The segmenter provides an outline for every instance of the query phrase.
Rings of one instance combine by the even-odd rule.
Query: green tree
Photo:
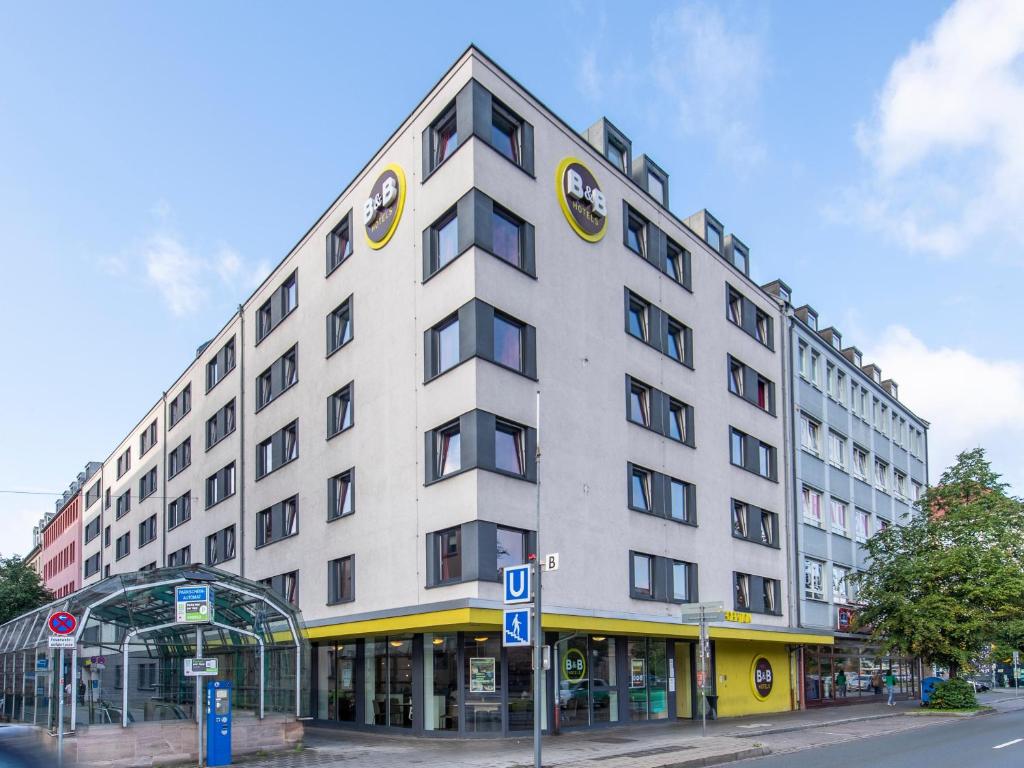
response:
[[[905,525],[893,525],[868,540],[869,568],[855,578],[864,607],[859,616],[860,625],[867,628],[886,650],[921,656],[925,661],[948,667],[953,678],[991,643],[1016,645],[1024,635],[1024,502],[1006,494],[1006,486],[992,470],[982,448],[964,453],[920,499]]]
[[[26,564],[20,556],[11,557],[0,557],[0,623],[4,623],[24,613],[44,605],[53,599],[52,595],[43,585],[37,572]]]

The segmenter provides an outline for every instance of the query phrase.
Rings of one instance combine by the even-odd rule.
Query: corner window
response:
[[[438,562],[439,568],[438,583],[444,583],[458,581],[462,578],[461,545],[461,527],[455,527],[439,532],[435,537],[438,548]]]
[[[525,465],[523,452],[524,448],[524,436],[522,428],[516,426],[509,423],[498,421],[495,427],[495,465],[497,469],[519,475],[525,475]]]
[[[636,596],[647,597],[653,597],[653,587],[652,558],[648,555],[637,553],[632,553],[631,562],[632,570],[633,590]]]
[[[456,210],[453,209],[443,217],[431,228],[432,250],[431,274],[437,271],[455,259],[458,254],[458,219]]]
[[[496,312],[494,316],[494,362],[519,371],[523,371],[523,337],[524,325]]]
[[[460,324],[458,314],[444,321],[433,329],[431,336],[431,342],[433,346],[433,366],[432,375],[438,375],[460,363]]]
[[[331,354],[349,342],[352,338],[352,303],[353,297],[349,296],[344,302],[331,312],[327,319],[327,355]]]
[[[458,422],[449,426],[438,430],[436,436],[438,444],[437,457],[438,463],[436,475],[440,478],[461,471],[461,436]]]
[[[525,564],[527,560],[528,550],[528,534],[523,530],[498,526],[496,534],[497,556],[497,575],[500,580],[504,567]]]
[[[492,212],[492,251],[498,257],[518,268],[523,269],[521,234],[522,222],[511,214],[502,210],[495,206]]]
[[[353,423],[353,384],[349,384],[332,394],[328,401],[328,439],[351,427]]]
[[[354,470],[351,469],[331,477],[328,481],[328,520],[332,520],[352,514],[354,510]]]
[[[456,111],[454,102],[438,119],[431,127],[432,141],[432,154],[431,169],[436,168],[450,156],[458,146],[459,138],[457,130]]]
[[[492,109],[491,145],[500,153],[517,165],[521,163],[521,120],[512,113],[495,102]]]
[[[330,233],[327,238],[326,271],[328,276],[352,254],[351,223],[351,210]]]

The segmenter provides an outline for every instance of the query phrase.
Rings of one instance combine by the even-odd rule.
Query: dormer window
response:
[[[872,377],[875,382],[880,384],[881,382],[879,369],[875,368],[873,370],[873,375]]]
[[[747,269],[748,254],[747,254],[746,250],[741,247],[734,245],[733,252],[733,258],[734,266],[739,270],[746,273]]]
[[[719,253],[722,253],[722,242],[723,234],[720,228],[716,225],[708,222],[706,228],[705,239],[709,246]]]
[[[836,350],[841,350],[841,338],[838,334],[832,333],[832,345]]]
[[[660,204],[665,205],[664,184],[663,179],[657,174],[649,170],[647,174],[647,190]]]
[[[858,368],[862,367],[862,356],[860,352],[855,352],[853,356],[853,362]]]
[[[785,288],[779,287],[778,292],[778,297],[783,301],[788,303],[791,299],[791,295],[789,291]]]
[[[807,323],[811,329],[818,331],[818,321],[817,316],[811,313],[807,313]]]
[[[607,159],[614,165],[625,173],[627,170],[626,165],[627,149],[620,143],[613,139],[609,139],[607,143]]]

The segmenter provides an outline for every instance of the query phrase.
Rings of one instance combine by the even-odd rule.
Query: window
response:
[[[824,563],[807,557],[804,562],[804,597],[808,599],[819,600],[824,600],[823,573]]]
[[[762,579],[763,590],[764,612],[770,614],[775,614],[779,613],[776,596],[780,591],[781,584],[777,580],[767,579]]]
[[[676,479],[670,478],[669,483],[669,515],[672,519],[683,522],[690,522],[691,518],[688,500],[689,493],[688,492],[689,484]]]
[[[168,454],[168,479],[174,477],[190,465],[191,461],[191,457],[190,436]]]
[[[206,507],[209,508],[219,503],[235,493],[235,463],[233,462],[206,479]]]
[[[141,477],[139,481],[139,497],[140,501],[151,495],[156,491],[157,477],[157,468],[154,467]]]
[[[709,221],[706,223],[705,240],[712,249],[721,254],[722,250],[722,232],[720,228]]]
[[[430,146],[431,158],[430,169],[432,170],[437,167],[452,154],[457,147],[459,142],[457,127],[456,105],[452,103],[431,126],[431,142]]]
[[[351,224],[352,212],[351,209],[328,235],[326,245],[326,274],[330,274],[348,258],[352,252]]]
[[[148,450],[156,444],[157,440],[157,421],[154,419],[152,423],[140,434],[140,457],[145,454]]]
[[[849,591],[848,579],[851,569],[833,564],[832,569],[832,589],[834,602],[838,604],[844,604],[848,603],[850,598]]]
[[[431,273],[438,271],[456,258],[459,252],[458,220],[456,210],[452,210],[436,222],[431,229],[432,253]]]
[[[626,246],[642,257],[646,257],[647,251],[647,223],[641,216],[631,209],[628,209],[626,223],[625,242]]]
[[[260,410],[297,383],[297,345],[294,345],[256,378],[256,411]]]
[[[774,448],[763,443],[759,443],[758,448],[758,473],[763,477],[770,479],[774,479],[775,475],[775,463]]]
[[[744,611],[749,610],[751,606],[750,597],[750,575],[739,573],[734,574],[735,594],[735,601],[736,609]]]
[[[837,371],[836,376],[836,398],[841,404],[846,405],[848,401],[847,396],[848,391],[846,381],[846,374],[841,371]]]
[[[494,362],[519,371],[523,371],[523,347],[524,325],[495,312],[493,329],[494,335]]]
[[[821,365],[820,353],[813,349],[810,349],[810,380],[818,389],[822,388]]]
[[[523,269],[523,260],[521,236],[521,228],[522,222],[511,214],[495,206],[492,211],[492,251],[495,255],[518,268]]]
[[[799,341],[797,349],[797,367],[800,374],[804,379],[811,380],[811,372],[808,346],[804,341]]]
[[[436,475],[442,477],[461,471],[461,439],[460,426],[457,422],[437,431],[438,448],[436,453],[438,460]]]
[[[686,562],[676,561],[672,561],[672,599],[676,602],[688,602],[691,600],[690,595],[690,574],[691,564]]]
[[[111,542],[111,526],[107,525],[104,530],[104,547],[109,547]]]
[[[130,489],[121,494],[116,500],[115,519],[119,519],[129,512],[131,508],[131,498]]]
[[[670,239],[666,238],[666,245],[664,273],[673,280],[689,289],[692,281],[691,274],[691,258],[688,251]]]
[[[821,452],[821,425],[817,422],[804,415],[801,415],[801,442],[803,448],[815,454],[820,456]]]
[[[730,358],[729,363],[729,368],[728,383],[729,391],[736,395],[743,396],[744,370],[744,365]]]
[[[292,571],[283,574],[259,580],[259,583],[265,586],[272,592],[286,602],[296,606],[298,605],[298,593],[299,571]]]
[[[122,559],[130,553],[130,532],[127,532],[116,539],[115,546],[115,559],[118,560]]]
[[[642,426],[650,427],[650,388],[646,385],[635,380],[631,380],[630,389],[630,397],[629,420]]]
[[[191,550],[190,546],[186,546],[178,550],[169,554],[167,560],[167,567],[176,567],[191,564]]]
[[[732,501],[732,528],[734,537],[747,538],[748,522],[747,513],[748,515],[748,508],[746,504],[740,501]]]
[[[637,553],[632,553],[631,561],[632,565],[632,576],[634,596],[649,597],[653,597],[653,588],[652,557],[648,555]]]
[[[350,555],[329,562],[328,567],[328,602],[332,604],[350,601],[354,600],[354,555]]]
[[[868,455],[865,450],[855,445],[853,448],[853,471],[855,476],[862,480],[867,481],[868,477],[867,471]]]
[[[651,475],[649,471],[639,467],[634,466],[631,471],[631,477],[629,506],[642,512],[648,512],[652,511],[651,497]]]
[[[912,494],[911,499],[916,502],[920,500],[922,493],[922,485],[916,481],[912,481]]]
[[[155,539],[157,531],[157,516],[154,514],[139,524],[139,547],[141,548]]]
[[[848,525],[847,516],[848,508],[846,503],[835,499],[830,499],[831,522],[832,532],[848,537]]]
[[[846,466],[846,440],[836,432],[830,430],[829,435],[829,459],[830,463],[837,467],[845,470]]]
[[[775,513],[762,510],[760,516],[760,531],[761,543],[770,546],[776,546],[776,527]]]
[[[609,138],[607,142],[607,158],[612,164],[625,173],[628,173],[626,159],[628,151],[624,146],[614,139]]]
[[[352,338],[352,304],[353,298],[351,295],[327,316],[327,355],[331,354],[349,342]]]
[[[745,466],[745,449],[746,435],[731,427],[730,434],[730,459],[732,464],[742,467]]]
[[[877,488],[884,491],[888,491],[888,465],[883,461],[876,459],[874,464],[875,468],[875,484]]]
[[[767,314],[758,308],[755,312],[755,338],[764,345],[770,347],[772,346],[771,331],[771,325],[770,320]]]
[[[627,322],[628,332],[635,337],[645,342],[648,342],[648,305],[637,297],[630,295],[627,312]]]
[[[647,171],[647,190],[660,204],[665,205],[665,192],[663,179],[658,175],[649,170]]]
[[[100,568],[101,554],[98,552],[84,560],[84,578],[88,578],[98,572]]]
[[[256,547],[261,547],[294,535],[298,534],[298,496],[296,495],[262,510],[257,513]]]
[[[743,299],[741,295],[730,287],[727,290],[727,319],[734,324],[741,327],[743,326]]]
[[[110,509],[112,501],[111,500],[111,490],[109,487],[105,490],[104,501],[104,509]]]
[[[352,514],[354,510],[354,469],[350,469],[328,479],[328,520],[332,520]]]
[[[685,413],[686,406],[681,402],[669,399],[669,412],[668,437],[681,442],[687,442],[686,416]]]
[[[497,421],[495,431],[495,465],[497,469],[519,475],[525,475],[525,462],[523,454],[524,435],[523,429],[510,423]]]
[[[804,521],[818,527],[823,527],[822,506],[822,494],[818,491],[812,489],[805,486],[803,489],[803,513]]]
[[[893,472],[894,488],[895,494],[900,497],[905,498],[908,496],[907,489],[907,479],[906,475],[898,471],[894,470]]]
[[[434,366],[433,375],[437,375],[451,368],[460,362],[460,328],[458,315],[456,314],[435,328],[432,337],[432,342],[434,346],[433,362]]]
[[[191,511],[191,497],[190,492],[186,492],[185,494],[169,502],[167,508],[167,526],[169,530],[185,522],[190,519]]]
[[[293,421],[257,445],[257,456],[256,479],[258,480],[284,465],[298,458],[298,444],[297,421]]]
[[[835,366],[831,363],[826,363],[826,382],[827,392],[830,397],[834,399],[838,399],[836,372]]]
[[[260,343],[271,332],[297,307],[297,272],[293,272],[257,310],[256,327],[256,344]]]
[[[206,537],[206,565],[213,565],[231,560],[235,557],[235,526],[232,525]]]
[[[681,363],[684,362],[684,355],[685,333],[684,328],[670,319],[666,327],[666,334],[665,353],[670,357]]]
[[[328,400],[328,423],[327,438],[332,437],[349,428],[353,425],[353,383],[351,382],[330,396]]]
[[[206,422],[206,449],[209,450],[227,436],[235,431],[236,422],[235,417],[235,401],[233,398]]]
[[[169,428],[173,428],[178,423],[191,411],[191,384],[187,384],[179,394],[168,404],[168,414]]]
[[[222,380],[235,366],[235,338],[231,337],[214,357],[209,360],[206,366],[207,393]]]
[[[528,533],[523,530],[498,526],[496,533],[497,563],[497,575],[500,580],[504,567],[525,564],[527,560],[528,550]]]
[[[84,533],[84,542],[87,543],[99,536],[101,529],[101,518],[98,516],[88,524],[85,526]]]
[[[521,163],[521,148],[520,144],[521,136],[521,120],[505,108],[493,101],[491,125],[491,146],[511,161],[517,165]]]
[[[746,273],[749,255],[747,249],[743,247],[733,238],[732,253],[732,260],[735,267],[742,272]]]
[[[855,509],[855,538],[857,542],[866,542],[870,535],[870,518],[869,513],[863,510]]]
[[[438,547],[438,562],[439,566],[438,583],[442,584],[458,581],[462,578],[461,545],[461,527],[455,527],[440,532],[434,537]]]
[[[131,463],[130,447],[117,459],[117,479],[119,479],[130,469]]]

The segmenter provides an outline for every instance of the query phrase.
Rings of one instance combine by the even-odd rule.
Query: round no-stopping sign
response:
[[[48,622],[48,626],[51,631],[58,635],[67,635],[73,633],[77,626],[77,621],[74,616],[67,612],[63,611],[59,611],[50,615]]]

